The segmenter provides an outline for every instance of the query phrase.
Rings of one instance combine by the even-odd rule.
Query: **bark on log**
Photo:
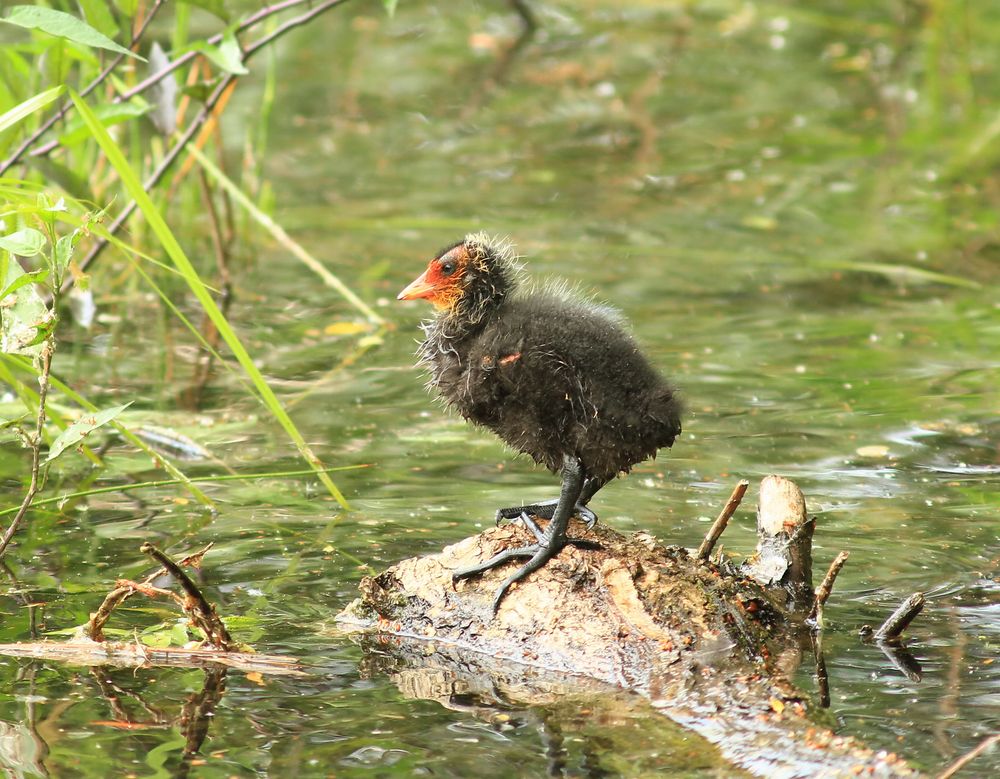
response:
[[[575,521],[569,533],[601,544],[596,551],[567,546],[545,567],[514,587],[493,618],[490,607],[496,587],[510,572],[506,566],[453,585],[451,571],[483,561],[501,550],[534,541],[520,525],[490,529],[429,556],[405,560],[361,584],[361,596],[336,617],[343,629],[376,638],[381,656],[388,650],[395,656],[395,675],[405,693],[420,697],[441,697],[441,689],[494,689],[500,682],[517,700],[528,705],[597,683],[639,693],[663,714],[715,743],[729,761],[764,777],[846,776],[862,770],[866,776],[907,776],[913,773],[896,755],[877,753],[815,724],[807,698],[790,683],[789,676],[810,639],[802,620],[786,611],[786,587],[767,587],[742,574],[728,561],[698,561],[682,547],[664,547],[645,532],[627,538],[602,525],[590,531]],[[779,544],[769,532],[767,554],[773,559],[784,556],[786,565],[775,581],[787,586],[792,571],[799,589],[808,582],[809,563],[800,555],[805,506],[801,499],[796,527],[780,529],[792,543]],[[795,496],[780,484],[782,494]]]
[[[811,607],[813,602],[811,543],[816,521],[808,519],[804,496],[795,483],[781,476],[771,475],[762,479],[757,514],[758,542],[756,552],[743,566],[743,573],[764,585],[783,585],[791,597],[791,606],[796,609]]]

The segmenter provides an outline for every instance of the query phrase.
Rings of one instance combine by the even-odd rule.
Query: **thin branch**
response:
[[[182,66],[196,58],[202,52],[193,50],[182,55],[158,72],[151,75],[135,86],[114,97],[111,102],[117,104],[124,102],[141,93],[158,83]],[[266,7],[249,17],[235,29],[238,34],[255,26],[271,16],[299,5],[307,4],[315,0],[286,0],[272,6]],[[53,140],[32,151],[30,157],[45,156],[59,146],[58,140]],[[214,46],[222,42],[224,34],[220,33],[206,39],[206,43]],[[23,154],[23,150],[19,149],[18,154]],[[38,141],[36,136],[31,143]]]
[[[234,84],[238,77],[233,74],[228,74],[211,94],[195,117],[143,185],[147,191],[155,186],[201,127],[209,119],[216,105]],[[304,14],[289,20],[261,39],[247,47],[242,58],[244,63],[261,48],[290,30],[303,24],[325,11],[343,3],[347,0],[327,0]],[[133,199],[107,227],[109,235],[114,235],[120,229],[135,210],[137,205]],[[96,243],[79,263],[79,271],[84,271],[104,249],[108,242],[105,238]],[[289,0],[272,7],[271,13],[300,4],[304,0]],[[240,30],[265,17],[262,11],[243,24]],[[71,278],[64,287],[73,283]]]
[[[238,644],[232,638],[215,609],[207,600],[193,581],[179,565],[150,543],[146,542],[140,547],[140,551],[152,557],[164,567],[175,579],[185,592],[187,596],[184,608],[194,622],[205,634],[209,641],[215,648],[226,651],[238,651]]]
[[[846,562],[849,556],[849,551],[841,551],[833,561],[830,566],[820,586],[816,591],[815,598],[812,608],[807,618],[809,620],[821,621],[822,608],[830,595],[835,581],[841,569]]]
[[[935,779],[949,779],[952,777],[968,763],[985,752],[992,746],[996,744],[1000,744],[1000,733],[995,733],[985,739],[973,749],[960,757],[952,763],[942,772]]]
[[[733,490],[730,497],[722,511],[711,527],[708,533],[698,549],[696,558],[703,561],[708,559],[717,541],[726,528],[730,519],[740,504],[749,486],[749,480],[741,480]]]
[[[84,629],[84,633],[89,639],[99,642],[104,640],[103,629],[115,608],[137,592],[142,591],[142,587],[151,586],[156,579],[168,573],[166,567],[161,567],[147,577],[136,587],[134,582],[120,582],[105,598],[98,610],[92,614]],[[212,547],[214,543],[210,543],[202,549],[180,560],[177,565],[199,567],[204,556]]]
[[[170,149],[153,172],[143,184],[145,190],[150,190],[159,182],[187,144],[211,114],[217,102],[236,80],[236,76],[230,74],[219,84],[206,101],[202,108],[180,138]],[[109,235],[114,235],[124,224],[137,207],[136,201],[132,200],[107,227]],[[108,239],[101,239],[94,244],[86,255],[78,263],[79,272],[84,272],[108,244]],[[75,277],[70,277],[64,283],[64,291],[73,284]]]
[[[922,610],[925,604],[925,598],[923,593],[917,592],[912,595],[903,602],[874,634],[873,638],[879,642],[891,642],[898,641],[901,635],[913,620]]]
[[[0,177],[22,157],[25,152],[29,149],[46,133],[72,109],[73,105],[72,101],[67,101],[17,148],[6,161],[0,164]],[[118,54],[80,93],[81,97],[86,97],[105,81],[124,58],[126,54]],[[163,4],[165,0],[154,0],[153,5],[132,38],[128,48],[133,48],[141,38]],[[57,141],[47,145],[49,151],[57,146]],[[41,149],[35,151],[32,156],[37,156],[42,153]]]
[[[54,343],[50,338],[43,343],[40,355],[41,367],[39,378],[38,408],[35,432],[31,440],[31,450],[32,458],[30,482],[19,509],[0,539],[0,557],[1,559],[40,488],[39,477],[41,465],[41,453],[46,415],[46,400],[48,391],[52,356],[54,349]]]

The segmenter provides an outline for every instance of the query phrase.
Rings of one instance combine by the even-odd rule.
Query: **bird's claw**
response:
[[[542,567],[568,543],[575,543],[569,539],[550,539],[543,536],[544,540],[539,539],[539,543],[529,546],[509,549],[499,553],[483,563],[453,572],[452,579],[456,581],[485,572],[506,562],[511,559],[521,557],[529,557],[529,561],[503,581],[494,596],[491,613],[495,616],[501,603],[512,585]]]
[[[529,517],[527,523],[537,538],[538,543],[527,546],[508,549],[479,564],[454,571],[452,575],[453,582],[484,573],[513,559],[528,557],[528,562],[503,581],[495,594],[491,612],[495,616],[500,604],[512,585],[542,567],[564,547],[570,545],[584,549],[601,549],[600,544],[591,540],[568,537],[557,539],[550,539]]]

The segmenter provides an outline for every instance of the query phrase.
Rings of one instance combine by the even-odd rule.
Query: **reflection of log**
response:
[[[387,636],[404,657],[395,673],[404,692],[419,697],[441,697],[429,690],[492,689],[497,668],[503,667],[509,696],[523,704],[539,703],[573,688],[583,694],[595,681],[641,693],[659,712],[703,735],[733,762],[761,775],[793,777],[847,773],[859,766],[867,775],[898,776],[911,773],[894,755],[877,754],[812,723],[805,699],[787,680],[793,669],[778,662],[796,653],[803,622],[785,611],[786,593],[806,590],[810,565],[802,555],[812,531],[801,502],[783,515],[799,517],[798,525],[781,524],[784,541],[764,547],[773,571],[783,556],[785,568],[772,579],[781,586],[772,589],[738,573],[730,563],[697,561],[682,548],[662,546],[644,532],[626,538],[601,525],[591,532],[575,522],[570,533],[600,543],[598,551],[567,547],[551,562],[511,590],[494,618],[490,607],[495,587],[510,572],[502,568],[453,585],[451,571],[479,562],[505,548],[532,540],[520,525],[491,529],[427,557],[408,559],[361,583],[362,595],[337,617],[346,628]],[[776,493],[795,496],[781,484]]]

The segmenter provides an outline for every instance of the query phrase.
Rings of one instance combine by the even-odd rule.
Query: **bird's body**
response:
[[[510,244],[480,235],[472,235],[438,253],[425,272],[399,295],[400,299],[428,298],[438,310],[437,317],[424,325],[426,337],[419,350],[421,362],[430,370],[430,385],[465,418],[494,432],[507,444],[564,477],[559,500],[500,510],[497,517],[520,518],[536,535],[539,544],[503,552],[484,564],[455,574],[456,579],[477,574],[517,557],[530,557],[529,562],[503,583],[493,605],[496,609],[510,584],[542,566],[567,543],[584,543],[565,536],[569,518],[575,510],[590,521],[597,520],[585,505],[606,482],[673,443],[680,430],[680,405],[674,390],[648,362],[614,311],[555,289],[527,289],[520,283],[519,272]],[[535,525],[532,516],[551,520],[544,533]]]
[[[679,430],[678,409],[673,391],[649,364],[611,310],[553,293],[536,292],[525,296],[516,293],[488,313],[478,325],[458,335],[437,320],[429,325],[421,354],[431,373],[431,383],[445,400],[465,418],[494,432],[508,445],[558,473],[567,454],[579,460],[587,476],[605,482],[672,444]]]

